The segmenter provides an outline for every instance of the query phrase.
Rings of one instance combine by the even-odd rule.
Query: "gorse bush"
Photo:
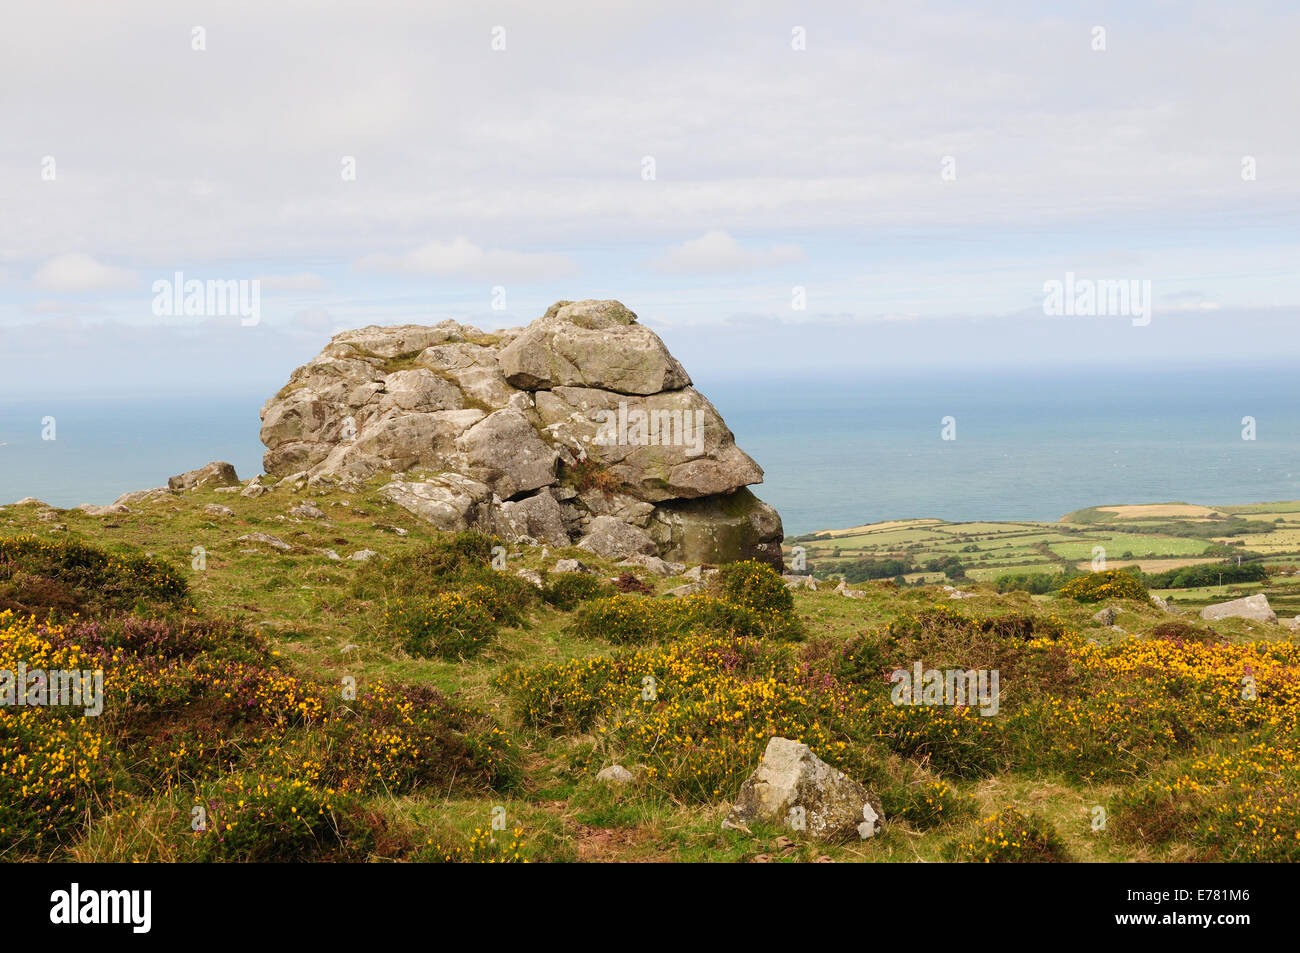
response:
[[[707,800],[715,789],[730,791],[755,764],[767,739],[777,734],[805,741],[822,758],[866,783],[883,752],[930,765],[938,780],[976,778],[1007,770],[1050,771],[1082,783],[1136,778],[1155,764],[1213,740],[1254,732],[1290,739],[1300,719],[1300,648],[1286,643],[1231,644],[1133,639],[1108,647],[1089,643],[1054,620],[1011,615],[969,618],[945,606],[897,622],[838,648],[818,640],[795,653],[791,645],[753,636],[700,632],[657,639],[658,645],[624,649],[608,657],[574,660],[511,673],[501,681],[526,724],[557,733],[594,733],[612,746],[615,756],[641,761],[672,795]],[[965,704],[893,704],[889,674],[919,661],[928,669],[996,670],[1000,677],[997,714],[986,716],[972,699]],[[650,606],[622,599],[623,631],[642,636],[665,619]],[[1248,704],[1242,698],[1242,679],[1250,674],[1256,695]],[[922,820],[921,803],[905,800]]]
[[[478,711],[454,705],[436,691],[428,687],[396,688],[378,682],[363,692],[325,727],[332,744],[323,762],[323,778],[333,789],[403,795],[431,786],[443,792],[453,786],[480,791],[511,789],[518,783],[518,766],[512,741],[495,723]]]
[[[1060,588],[1060,595],[1080,602],[1091,603],[1113,599],[1132,599],[1149,602],[1150,596],[1148,590],[1137,575],[1121,570],[1106,570],[1077,577]]]
[[[795,615],[793,598],[778,575],[769,565],[755,561],[742,561],[724,566],[711,581],[708,592],[671,599],[624,593],[592,600],[579,607],[567,629],[579,638],[604,640],[617,644],[641,644],[676,638],[691,633],[708,633],[786,639],[802,638],[802,629]]]
[[[287,671],[260,636],[233,622],[205,618],[192,611],[169,610],[144,618],[124,613],[61,624],[0,611],[0,672],[71,670],[103,674],[99,717],[84,717],[83,708],[19,703],[8,695],[0,709],[0,854],[43,857],[79,838],[88,823],[114,818],[119,807],[170,803],[187,813],[192,804],[169,800],[187,790],[198,793],[215,817],[203,832],[191,832],[188,819],[162,833],[179,857],[217,860],[362,859],[369,848],[371,821],[348,797],[405,794],[430,786],[445,794],[505,789],[517,784],[518,766],[509,737],[485,714],[452,704],[432,690],[375,684],[347,703],[337,689]],[[486,618],[500,591],[479,593]],[[0,692],[14,693],[13,681],[0,679]],[[82,559],[109,570],[113,563]]]
[[[579,638],[609,641],[616,644],[641,644],[668,638],[674,629],[671,623],[672,608],[670,603],[643,596],[618,595],[593,600],[579,608],[569,624],[569,631]]]
[[[448,536],[413,552],[402,554],[382,564],[366,565],[354,585],[354,594],[363,599],[378,599],[382,631],[412,655],[450,660],[476,657],[494,639],[500,627],[523,625],[529,608],[538,602],[538,589],[516,575],[492,568],[492,549],[499,541],[477,532],[469,531]]]
[[[445,592],[412,601],[395,600],[390,603],[385,616],[385,629],[412,655],[452,660],[477,657],[497,634],[498,620],[489,602],[482,598],[457,592]]]
[[[708,595],[698,594],[675,599],[622,594],[585,603],[575,612],[567,630],[579,638],[607,641],[616,644],[643,644],[677,638],[690,633],[730,634],[753,638],[788,635],[799,630],[792,619],[772,613],[761,613],[757,610]]]
[[[943,853],[944,859],[952,861],[987,863],[1065,862],[1070,859],[1065,844],[1049,821],[1036,814],[1026,815],[1012,808],[1006,808],[997,814],[984,820],[973,832],[956,838],[946,844]]]
[[[1287,742],[1241,739],[1227,750],[1197,757],[1180,768],[1161,771],[1145,783],[1116,795],[1112,802],[1114,817],[1112,829],[1122,842],[1158,846],[1176,838],[1193,844],[1199,861],[1300,862],[1300,761],[1294,736]]]
[[[73,540],[55,541],[29,536],[0,538],[0,611],[7,609],[46,617],[53,613],[57,618],[109,609],[130,609],[141,603],[149,605],[178,605],[189,596],[188,584],[181,571],[166,562],[141,554],[113,554]]]
[[[561,611],[570,611],[583,602],[612,595],[615,589],[602,579],[594,575],[586,573],[559,573],[546,579],[542,592],[542,599],[549,605]]]
[[[350,799],[336,793],[320,790],[298,778],[232,773],[213,783],[197,805],[207,813],[203,828],[192,833],[198,860],[230,862],[278,862],[329,859],[364,859],[367,853],[367,827],[346,823],[354,809]]]
[[[723,565],[714,579],[714,586],[720,598],[735,604],[761,612],[787,615],[793,612],[794,604],[793,595],[786,587],[780,576],[771,565],[754,560],[744,560]]]

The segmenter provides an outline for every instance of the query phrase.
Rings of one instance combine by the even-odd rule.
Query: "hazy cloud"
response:
[[[32,277],[37,287],[51,291],[68,292],[108,291],[130,286],[136,278],[130,271],[104,264],[85,254],[64,254],[51,259],[38,269]]]
[[[577,265],[564,255],[491,249],[485,250],[462,236],[450,242],[431,241],[408,252],[396,255],[372,254],[362,258],[355,264],[360,271],[405,275],[437,275],[501,281],[535,279],[549,279],[568,276],[577,272]]]
[[[763,249],[745,248],[724,230],[712,230],[699,237],[670,248],[655,263],[656,270],[669,273],[691,272],[702,273],[753,269],[805,261],[806,255],[799,247],[788,244],[778,245]]]

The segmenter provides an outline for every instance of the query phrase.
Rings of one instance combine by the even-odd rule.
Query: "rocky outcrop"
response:
[[[746,488],[762,481],[762,469],[736,445],[730,429],[657,336],[617,301],[559,302],[526,328],[490,333],[452,321],[422,326],[369,327],[338,334],[316,359],[298,369],[261,411],[266,473],[312,486],[353,485],[384,477],[383,495],[443,530],[481,529],[513,542],[578,545],[611,559],[649,555],[681,563],[718,563],[756,557],[781,566],[779,515]]]

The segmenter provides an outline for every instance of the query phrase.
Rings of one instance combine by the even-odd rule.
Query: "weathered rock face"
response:
[[[786,738],[772,737],[766,747],[761,765],[743,782],[732,810],[723,823],[723,827],[745,827],[756,821],[788,826],[820,840],[839,841],[870,838],[882,829],[883,817],[878,804],[863,786],[817,757],[807,745]]]
[[[371,327],[340,333],[313,361],[293,372],[288,383],[261,411],[266,473],[277,476],[305,473],[310,485],[356,484],[387,472],[395,477],[382,490],[387,497],[444,530],[480,529],[513,541],[577,544],[612,559],[641,553],[681,562],[719,562],[756,557],[781,565],[779,514],[745,488],[762,481],[762,469],[734,444],[734,436],[659,338],[619,301],[558,302],[529,327],[491,333],[452,321],[422,326]]]

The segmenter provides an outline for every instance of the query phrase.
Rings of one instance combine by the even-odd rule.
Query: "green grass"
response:
[[[535,670],[572,659],[611,657],[621,648],[574,625],[575,614],[537,601],[516,626],[504,626],[479,655],[463,660],[418,657],[394,640],[381,621],[382,595],[365,595],[364,576],[375,571],[345,557],[366,548],[384,565],[444,537],[370,488],[360,493],[276,490],[254,500],[206,489],[137,504],[130,514],[97,519],[68,509],[45,521],[34,506],[0,508],[0,535],[78,541],[121,554],[145,552],[184,568],[193,608],[199,615],[237,619],[266,638],[279,659],[302,677],[335,686],[343,679],[432,687],[499,720],[517,745],[522,774],[518,789],[475,797],[458,791],[366,796],[360,802],[380,834],[371,859],[638,860],[699,861],[939,861],[948,842],[975,820],[1012,806],[1050,822],[1073,859],[1081,861],[1182,860],[1193,854],[1186,839],[1151,845],[1123,842],[1090,826],[1094,807],[1109,804],[1125,785],[1021,767],[983,777],[947,777],[956,797],[972,804],[972,818],[924,828],[895,819],[881,836],[865,843],[824,845],[789,837],[790,832],[756,826],[752,836],[719,829],[734,789],[700,803],[641,781],[622,790],[594,782],[599,768],[627,758],[628,750],[609,733],[551,733],[526,724],[500,677],[509,670]],[[875,639],[897,621],[942,604],[972,616],[1048,615],[1102,645],[1115,645],[1172,618],[1150,604],[1123,602],[1113,630],[1092,620],[1098,606],[1020,592],[999,594],[983,581],[1006,571],[1051,571],[1067,560],[1090,558],[1093,545],[1104,545],[1114,562],[1123,551],[1182,559],[1202,549],[1205,541],[1153,533],[1138,525],[1128,534],[1110,526],[976,522],[927,524],[802,543],[819,576],[850,557],[907,554],[919,562],[956,553],[976,578],[959,583],[974,598],[949,601],[938,574],[909,574],[933,584],[897,588],[888,582],[861,583],[862,599],[846,599],[824,584],[818,592],[795,590],[793,607],[804,641],[784,644],[794,653],[846,645],[865,632]],[[131,801],[96,819],[60,856],[81,860],[185,860],[161,833],[184,820],[184,805],[174,794]],[[1187,609],[1264,590],[1277,609],[1300,608],[1300,576],[1275,575],[1267,583],[1162,592]],[[508,568],[544,571],[563,556],[576,556],[608,579],[623,570],[583,551],[509,547]],[[1228,619],[1213,625],[1220,637],[1233,642],[1287,642],[1293,637],[1280,627]],[[296,520],[287,511],[309,498],[326,513],[325,521]],[[289,553],[237,538],[260,531],[292,544]],[[1300,513],[1300,504],[1262,504],[1263,509],[1221,508],[1236,513]],[[891,757],[882,771],[918,770],[926,760]],[[209,502],[233,508],[234,518],[211,518],[200,511]],[[686,580],[643,576],[660,593]],[[205,569],[192,568],[196,546],[204,550]],[[503,808],[506,830],[491,830]],[[326,548],[345,558],[335,561],[320,552]]]

